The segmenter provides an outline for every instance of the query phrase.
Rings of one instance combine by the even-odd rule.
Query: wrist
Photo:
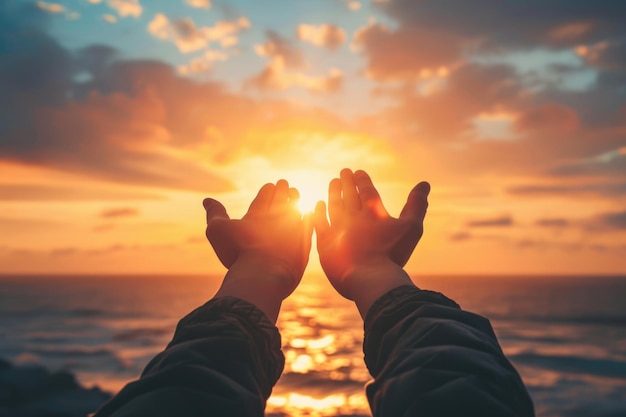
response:
[[[248,301],[264,312],[271,322],[276,322],[282,301],[292,292],[298,279],[281,260],[255,253],[247,253],[240,256],[231,266],[225,276],[221,286],[214,297],[232,296]]]
[[[415,286],[411,279],[401,266],[388,259],[374,259],[356,264],[347,274],[346,279],[360,283],[353,290],[352,297],[363,319],[374,302],[383,295],[395,288],[403,286]]]

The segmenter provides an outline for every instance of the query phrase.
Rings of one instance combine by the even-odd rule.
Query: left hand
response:
[[[203,201],[207,216],[206,235],[223,265],[229,269],[224,281],[223,287],[234,288],[243,286],[242,291],[250,294],[258,289],[262,293],[272,292],[273,296],[284,299],[296,288],[301,279],[308,261],[311,246],[312,222],[309,216],[303,217],[296,206],[300,193],[294,188],[289,188],[288,181],[280,180],[275,184],[265,184],[251,204],[247,213],[240,220],[230,219],[223,205],[214,199],[208,198]]]

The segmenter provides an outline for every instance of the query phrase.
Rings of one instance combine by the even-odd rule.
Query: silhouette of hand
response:
[[[223,265],[229,270],[222,285],[232,288],[236,286],[257,287],[265,292],[270,291],[284,300],[297,286],[301,279],[307,263],[311,245],[312,223],[309,217],[303,218],[296,206],[300,193],[294,188],[290,188],[286,180],[280,180],[275,184],[265,184],[251,204],[247,213],[240,220],[230,219],[223,205],[214,199],[208,198],[203,201],[207,217],[206,235]]]
[[[314,221],[317,238],[317,245],[321,264],[330,282],[342,296],[358,302],[368,291],[368,299],[381,294],[399,285],[412,285],[411,280],[402,269],[408,260],[423,233],[423,222],[428,205],[427,198],[431,186],[423,181],[415,186],[408,196],[407,202],[398,218],[391,217],[384,207],[381,199],[368,174],[360,170],[353,173],[348,169],[343,169],[339,177],[331,181],[329,187],[328,207],[329,223],[326,216],[326,208],[324,202],[318,202],[314,214]]]

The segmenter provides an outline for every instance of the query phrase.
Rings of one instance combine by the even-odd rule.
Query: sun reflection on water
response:
[[[329,284],[305,278],[297,291],[285,301],[278,324],[280,330],[286,362],[284,372],[267,404],[266,416],[315,417],[370,415],[369,407],[364,392],[364,385],[371,378],[363,362],[362,343],[362,321],[353,305],[333,292]]]

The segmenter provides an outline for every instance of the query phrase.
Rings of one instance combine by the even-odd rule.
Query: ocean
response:
[[[465,309],[490,318],[505,352],[520,372],[534,400],[538,417],[626,417],[626,277],[525,277],[427,276],[414,279],[419,287],[442,292],[459,303]],[[147,362],[168,344],[178,319],[213,296],[221,280],[219,276],[2,276],[0,280],[0,357],[15,363],[40,363],[53,370],[69,370],[77,375],[81,383],[115,392],[138,376]],[[336,294],[323,276],[307,275],[294,294],[284,302],[278,322],[286,360],[285,370],[268,403],[266,416],[371,416],[363,388],[370,377],[364,365],[361,347],[363,338],[362,322],[353,304]]]

